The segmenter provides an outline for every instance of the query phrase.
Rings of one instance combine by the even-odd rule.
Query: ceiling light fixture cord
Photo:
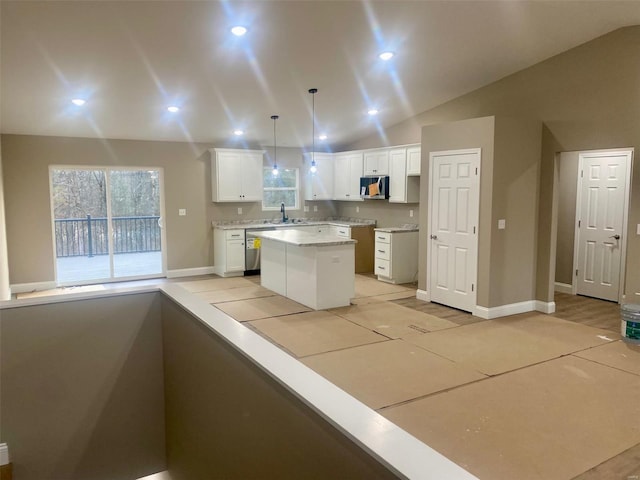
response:
[[[312,95],[312,150],[311,173],[315,173],[316,169],[315,154],[315,94],[319,89],[313,88],[308,90]]]
[[[280,117],[277,115],[272,115],[271,118],[273,120],[274,136],[274,161],[273,172],[272,170],[273,175],[277,175],[278,173],[277,158],[277,152],[276,131],[276,120]]]

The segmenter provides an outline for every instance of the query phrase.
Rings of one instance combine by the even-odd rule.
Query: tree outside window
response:
[[[265,167],[263,178],[263,210],[279,210],[283,202],[287,209],[299,209],[299,170],[295,168],[290,169],[280,168],[278,175],[273,175],[271,167]]]

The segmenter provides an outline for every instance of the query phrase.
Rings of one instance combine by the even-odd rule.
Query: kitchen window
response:
[[[263,177],[263,210],[279,210],[283,202],[287,209],[299,209],[299,169],[295,168],[280,168],[278,175],[273,175],[271,167],[265,167]]]

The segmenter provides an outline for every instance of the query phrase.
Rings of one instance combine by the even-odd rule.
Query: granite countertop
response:
[[[354,227],[366,227],[375,226],[375,220],[359,219],[350,218],[344,219],[340,218],[318,219],[306,219],[296,219],[290,222],[284,223],[267,219],[259,220],[236,221],[220,222],[212,222],[212,227],[223,230],[240,229],[273,228],[288,228],[309,225],[330,225]]]
[[[419,231],[418,225],[414,224],[405,224],[398,227],[390,227],[376,228],[373,230],[377,231],[390,233],[407,232],[415,232]]]
[[[256,232],[255,234],[257,237],[281,242],[303,247],[341,245],[354,244],[358,241],[341,237],[302,231],[293,228],[291,229],[281,229],[273,231]]]

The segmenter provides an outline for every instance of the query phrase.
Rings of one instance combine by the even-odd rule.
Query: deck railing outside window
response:
[[[104,255],[108,254],[108,237],[107,218],[93,218],[88,214],[86,218],[56,219],[55,223],[56,257]],[[123,253],[136,253],[156,251],[161,251],[161,233],[158,221],[160,216],[129,216],[112,218],[114,254]]]

